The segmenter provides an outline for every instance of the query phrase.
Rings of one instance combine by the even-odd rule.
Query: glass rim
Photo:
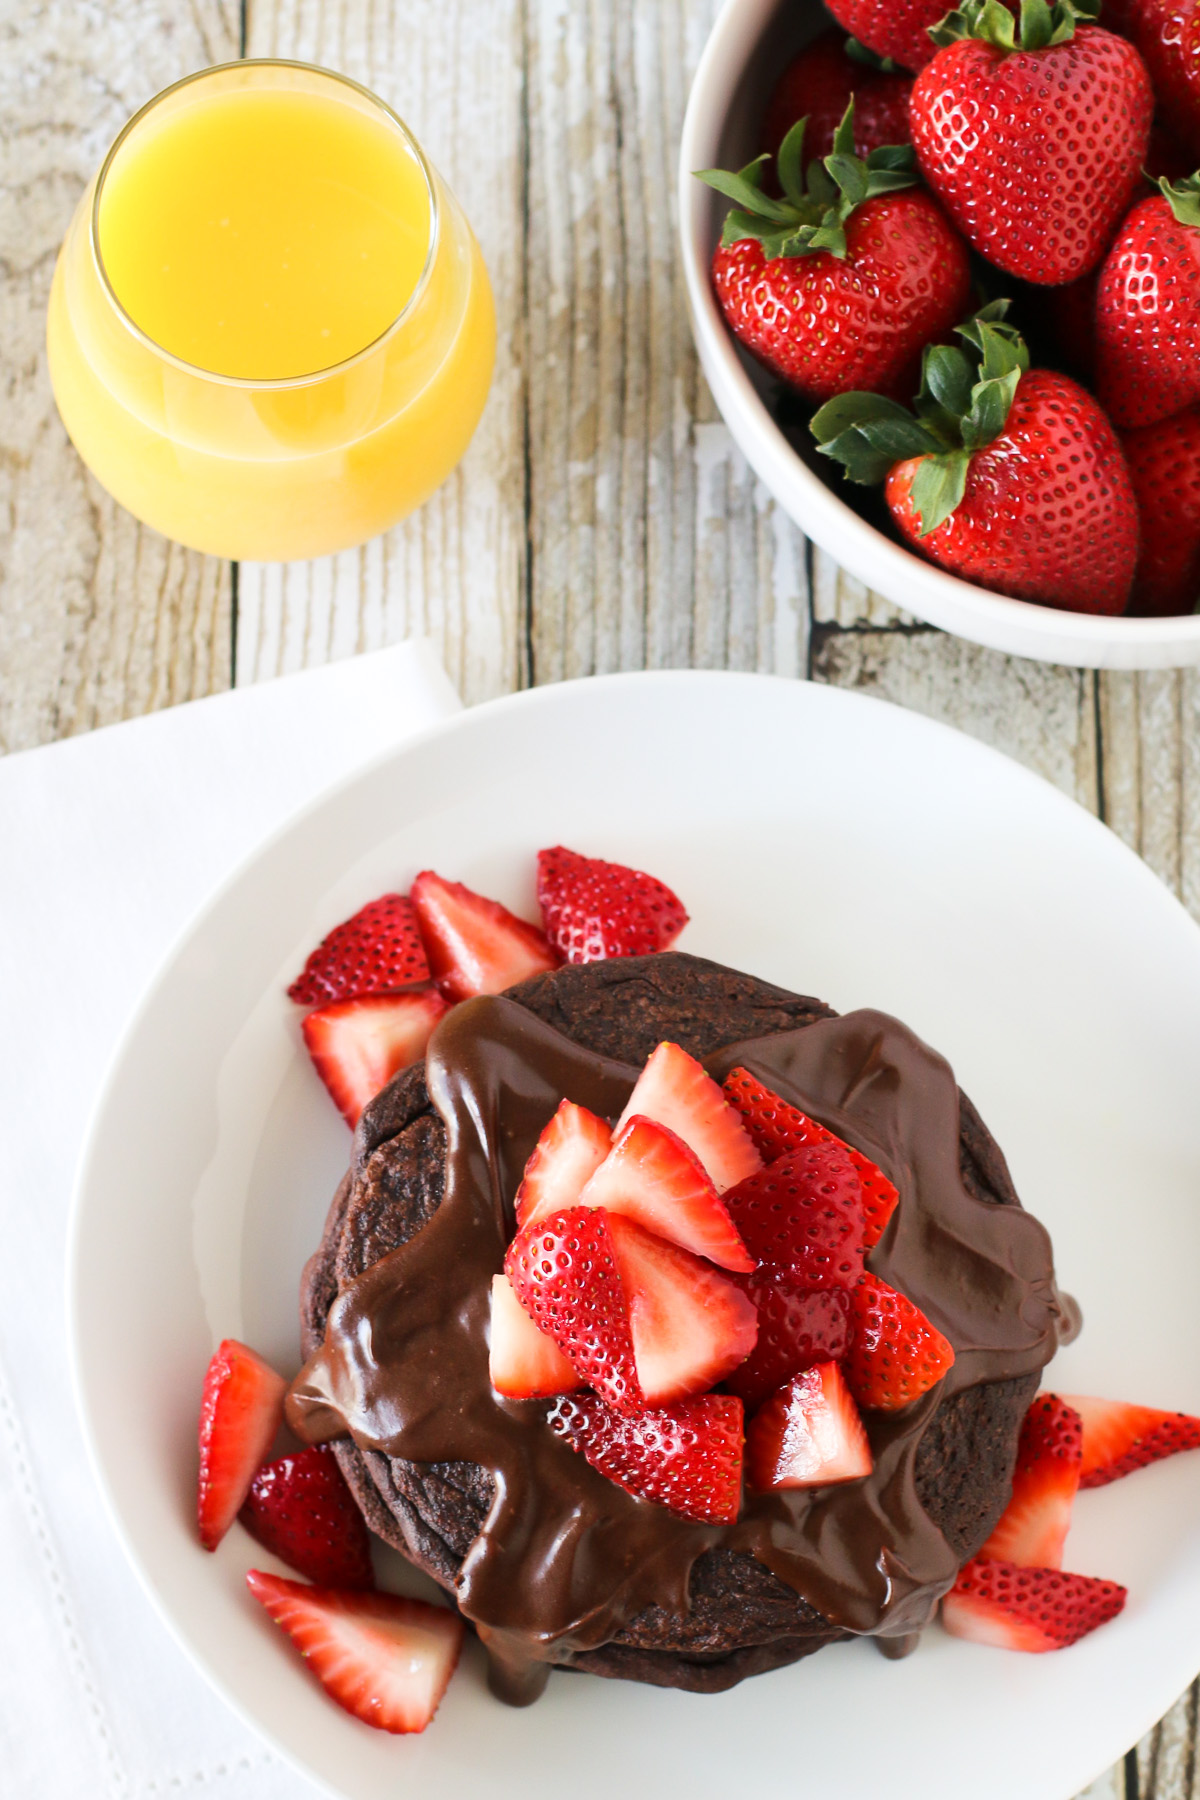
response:
[[[279,58],[242,58],[208,66],[191,73],[158,92],[128,120],[110,146],[97,176],[89,220],[89,245],[93,263],[103,290],[124,328],[156,357],[189,376],[233,388],[259,392],[284,391],[315,384],[348,371],[375,353],[400,329],[419,302],[430,279],[440,236],[440,209],[432,168],[414,134],[395,110],[374,91],[338,71],[299,60]],[[397,315],[373,340],[349,356],[323,368],[300,375],[263,378],[226,375],[190,362],[165,348],[136,323],[115,292],[100,249],[99,216],[104,186],[117,154],[136,127],[163,102],[189,85],[237,70],[257,69],[292,69],[327,79],[351,90],[367,100],[397,131],[414,157],[423,177],[430,210],[429,242],[425,261],[415,286]]]

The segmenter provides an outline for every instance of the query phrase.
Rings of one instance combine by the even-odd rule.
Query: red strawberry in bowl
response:
[[[908,104],[912,82],[908,74],[882,63],[836,30],[825,31],[790,62],[778,80],[768,102],[761,141],[764,152],[775,159],[789,129],[799,118],[807,118],[806,151],[810,157],[824,157],[832,152],[837,128],[850,102],[854,100],[854,146],[857,155],[865,159],[874,149],[909,142]]]
[[[716,295],[732,332],[755,357],[805,399],[819,402],[853,387],[868,386],[890,394],[909,391],[925,344],[947,335],[967,306],[971,282],[966,248],[931,196],[916,187],[911,147],[899,146],[874,150],[865,161],[854,154],[853,101],[839,127],[832,156],[811,162],[804,176],[804,121],[792,127],[780,148],[777,164],[782,200],[763,192],[763,157],[734,174],[712,169],[698,176],[734,202],[711,266]]]
[[[914,83],[911,105],[912,135],[923,176],[971,245],[997,267],[1034,283],[1057,285],[1077,279],[1099,262],[1139,180],[1149,138],[1154,99],[1145,66],[1132,44],[1085,21],[1097,8],[1080,0],[1022,0],[1019,33],[1010,13],[995,0],[968,0],[933,33],[941,47]]]
[[[1069,611],[1114,614],[1123,610],[1131,588],[1139,544],[1138,507],[1122,449],[1109,420],[1088,392],[1067,376],[1030,368],[1024,341],[1003,320],[1006,302],[995,302],[959,331],[966,348],[928,350],[914,417],[884,396],[847,393],[818,410],[810,425],[822,452],[843,464],[850,479],[863,483],[885,480],[887,504],[900,533],[925,555],[954,574],[1000,593]]]
[[[1120,434],[1142,520],[1141,549],[1128,611],[1134,616],[1162,616],[1192,613],[1200,602],[1200,404],[1158,423]]]
[[[947,7],[943,0],[828,0],[828,10],[839,23],[870,51],[883,58],[889,58],[912,70],[919,70],[933,57],[936,48],[929,31],[946,15]]]
[[[1118,428],[1150,426],[1200,401],[1200,172],[1175,185],[1162,180],[1159,194],[1134,206],[1119,230],[1099,275],[1096,306],[1096,388],[1100,401]]]

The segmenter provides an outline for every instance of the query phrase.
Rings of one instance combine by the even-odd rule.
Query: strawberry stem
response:
[[[963,0],[963,4],[929,28],[929,35],[939,48],[967,38],[983,41],[1004,52],[1043,50],[1070,41],[1074,36],[1078,25],[1096,24],[1100,9],[1100,0],[1021,0],[1019,34],[1014,16],[1002,0]]]
[[[845,54],[852,60],[879,73],[890,74],[907,74],[903,67],[890,57],[880,56],[868,48],[852,35],[846,41],[843,47]]]
[[[1188,227],[1200,228],[1200,171],[1175,183],[1164,177],[1159,180],[1158,185],[1177,222]]]
[[[763,154],[737,172],[712,169],[693,172],[698,178],[735,203],[725,220],[721,241],[723,247],[750,238],[760,241],[766,258],[795,257],[827,251],[842,260],[848,255],[845,226],[855,210],[867,200],[915,185],[915,153],[910,145],[881,147],[864,159],[856,155],[854,143],[854,101],[852,97],[836,132],[831,155],[810,162],[805,173],[803,146],[807,119],[800,119],[789,129],[779,149],[776,166],[783,199],[777,200],[762,191],[763,169],[769,158]]]
[[[921,536],[928,536],[950,517],[962,500],[972,455],[998,437],[1005,427],[1021,377],[1029,366],[1028,351],[1018,331],[1006,322],[1007,299],[992,303],[956,329],[965,347],[929,346],[924,355],[921,386],[913,412],[884,396],[859,392],[842,394],[819,409],[810,424],[820,452],[842,463],[848,479],[867,486],[881,481],[896,462],[920,458],[912,489],[913,504],[921,519]]]

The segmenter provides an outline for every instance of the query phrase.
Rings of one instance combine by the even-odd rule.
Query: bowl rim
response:
[[[729,102],[768,21],[782,9],[782,0],[725,0],[707,40],[692,82],[681,136],[678,181],[679,236],[690,325],[701,366],[726,425],[749,464],[790,518],[853,576],[927,622],[994,650],[1078,667],[1144,669],[1200,664],[1200,614],[1147,618],[1071,613],[992,593],[928,563],[869,524],[804,464],[782,433],[754,385],[717,304],[708,275],[718,197],[695,179],[693,172],[714,162]]]

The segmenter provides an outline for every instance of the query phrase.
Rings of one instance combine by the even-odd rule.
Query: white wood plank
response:
[[[1135,673],[1106,673],[1099,677],[1100,712],[1102,721],[1105,816],[1114,829],[1142,856],[1196,917],[1200,919],[1200,675],[1190,670]]]
[[[229,685],[229,572],[226,566],[181,550],[138,525],[103,493],[71,450],[53,404],[44,349],[45,311],[57,250],[79,197],[125,118],[161,88],[196,67],[237,53],[236,0],[114,0],[81,8],[65,0],[46,3],[9,10],[3,27],[0,90],[0,380],[6,400],[0,416],[0,751],[22,748]]]

